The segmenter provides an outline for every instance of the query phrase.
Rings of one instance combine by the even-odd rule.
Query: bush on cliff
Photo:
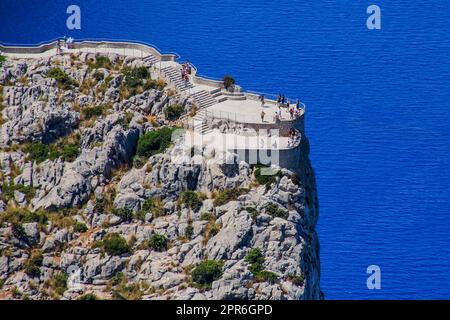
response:
[[[168,240],[166,236],[159,234],[153,234],[149,241],[149,245],[153,250],[158,251],[163,251],[167,249],[167,246]]]
[[[1,55],[0,56],[0,68],[6,60],[6,57]]]
[[[56,80],[59,88],[64,90],[68,90],[72,88],[73,85],[75,85],[75,81],[61,69],[57,67],[54,67],[56,68],[52,68],[47,74],[47,77],[52,78]]]
[[[199,196],[199,194],[195,192],[191,191],[187,191],[182,193],[181,198],[181,202],[188,208],[195,212],[198,212],[201,208],[203,204],[202,200],[203,196]]]
[[[114,208],[112,211],[113,214],[117,216],[122,220],[120,221],[131,221],[133,218],[133,213],[131,209],[127,208]]]
[[[53,277],[45,282],[44,286],[51,289],[52,290],[54,294],[53,295],[55,298],[62,295],[67,290],[67,286],[68,276],[65,274],[60,272],[53,275]]]
[[[214,195],[214,203],[213,201],[214,206],[221,206],[231,201],[237,200],[238,197],[246,193],[250,190],[243,188],[232,188],[234,189],[229,189],[217,192]]]
[[[245,261],[249,263],[249,270],[251,271],[257,282],[264,282],[275,283],[278,279],[278,275],[270,271],[264,270],[263,265],[265,260],[260,250],[254,247],[246,256]]]
[[[35,195],[35,189],[31,186],[27,186],[20,184],[15,184],[12,180],[10,183],[4,182],[3,183],[1,187],[2,192],[0,196],[0,199],[7,203],[8,202],[13,199],[15,199],[15,190],[24,194],[27,201],[30,201]]]
[[[83,233],[87,231],[88,229],[86,225],[86,224],[77,221],[76,223],[75,221],[74,228],[74,232],[81,233]]]
[[[137,156],[142,157],[150,157],[156,154],[165,152],[170,145],[172,140],[172,134],[175,129],[168,127],[162,127],[164,128],[147,133],[140,137],[137,146],[136,152]]]
[[[124,84],[128,87],[132,88],[136,88],[141,85],[143,84],[143,80],[148,78],[150,74],[149,73],[148,69],[145,67],[140,67],[136,68],[126,68],[121,72],[124,76]]]
[[[193,270],[191,274],[193,283],[194,281],[194,286],[201,288],[210,288],[213,281],[217,280],[222,276],[223,262],[215,260],[207,260],[202,262]]]
[[[119,235],[115,233],[111,233],[111,234],[106,235],[104,239],[97,244],[99,246],[108,254],[112,256],[117,255],[121,255],[127,253],[129,253],[131,250],[125,239]]]
[[[160,199],[154,198],[149,198],[144,202],[142,207],[142,211],[144,214],[148,212],[152,214],[153,218],[157,218],[165,215],[165,212],[164,205]]]
[[[28,259],[25,263],[25,273],[29,276],[34,278],[35,277],[39,277],[40,275],[40,268],[42,265],[43,261],[43,257],[42,253],[38,250],[33,250],[30,255]]]
[[[107,69],[111,69],[112,65],[110,60],[108,57],[102,56],[97,56],[94,62],[92,59],[89,63],[88,61],[88,68],[92,70],[93,69],[103,68]]]
[[[67,137],[62,138],[56,142],[52,144],[46,144],[39,142],[35,142],[28,144],[25,148],[25,152],[28,153],[27,159],[34,162],[40,163],[48,159],[54,160],[60,157],[65,161],[69,162],[73,161],[77,158],[81,151],[80,144],[80,137],[78,134],[74,134]]]
[[[87,293],[87,294],[81,296],[76,300],[84,300],[86,301],[99,300],[99,299],[95,294],[91,293]]]
[[[81,110],[84,120],[90,120],[90,119],[98,117],[104,114],[105,112],[109,107],[110,106],[102,105],[97,105],[99,106],[88,107]]]
[[[265,185],[266,187],[270,187],[270,185],[276,181],[276,177],[280,177],[281,175],[281,171],[279,170],[276,171],[272,170],[268,167],[260,165],[257,165],[254,171],[254,174],[255,178],[260,185]]]
[[[279,208],[277,204],[273,203],[269,203],[265,208],[266,213],[270,215],[275,218],[276,217],[282,218],[285,219],[288,217],[289,213],[285,210]]]
[[[184,111],[184,107],[182,105],[174,104],[176,105],[171,105],[166,108],[164,112],[165,114],[166,119],[170,120],[171,121],[178,120],[176,119],[180,118]]]

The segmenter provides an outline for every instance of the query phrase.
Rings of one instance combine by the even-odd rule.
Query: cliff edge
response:
[[[196,113],[198,107],[193,99],[173,86],[146,59],[110,54],[74,53],[31,59],[7,58],[0,67],[0,102],[1,106],[0,129],[0,299],[321,299],[318,237],[315,228],[318,218],[318,203],[314,172],[308,157],[310,147],[305,135],[301,139],[299,164],[291,170],[279,168],[270,176],[261,175],[262,166],[253,166],[238,160],[230,163],[233,153],[218,153],[211,149],[202,150],[202,159],[183,156],[190,153],[180,140],[173,139],[174,129],[182,124],[182,118]]]

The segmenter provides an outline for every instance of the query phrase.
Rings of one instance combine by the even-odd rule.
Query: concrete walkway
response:
[[[227,100],[212,106],[206,109],[207,115],[216,118],[221,118],[233,121],[237,121],[242,123],[265,124],[274,124],[276,121],[276,112],[281,111],[281,120],[292,120],[287,108],[283,107],[279,109],[274,103],[266,103],[263,107],[260,101],[247,99],[245,100]],[[260,118],[263,111],[265,114],[264,119]]]

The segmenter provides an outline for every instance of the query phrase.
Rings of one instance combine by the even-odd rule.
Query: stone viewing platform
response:
[[[242,160],[249,162],[256,158],[260,162],[262,152],[272,154],[279,153],[279,165],[285,167],[297,166],[300,150],[299,146],[304,132],[304,125],[305,105],[292,99],[286,99],[283,105],[275,99],[271,100],[267,94],[245,92],[239,86],[234,85],[230,88],[225,88],[224,81],[211,79],[199,76],[197,70],[193,64],[179,62],[180,58],[177,54],[163,54],[155,47],[143,43],[108,41],[81,40],[67,45],[62,42],[54,41],[31,47],[17,46],[0,46],[0,53],[12,59],[49,58],[56,55],[71,54],[84,54],[98,56],[114,54],[125,57],[133,57],[142,59],[147,67],[167,82],[168,88],[173,90],[184,99],[189,99],[196,105],[196,113],[182,117],[182,126],[187,129],[186,142],[195,146],[210,146],[222,151],[228,151],[238,153]],[[189,69],[188,74],[183,74],[185,68]],[[290,109],[286,106],[290,102]]]

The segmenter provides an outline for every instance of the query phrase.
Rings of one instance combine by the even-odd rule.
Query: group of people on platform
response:
[[[70,37],[68,39],[65,35],[63,39],[63,40],[58,39],[56,44],[56,48],[57,52],[58,55],[62,53],[62,48],[64,47],[67,49],[73,49],[74,47],[74,38]]]
[[[188,60],[187,61],[183,63],[181,73],[182,79],[185,81],[189,81],[189,75],[190,75],[192,71],[192,67]]]
[[[299,137],[299,135],[297,131],[295,129],[291,128],[289,131],[288,136],[288,147],[294,146]]]
[[[277,96],[277,109],[275,112],[274,118],[274,122],[278,121],[282,119],[282,109],[285,108],[285,109],[289,114],[291,120],[293,120],[301,116],[302,112],[302,106],[301,102],[297,98],[295,105],[291,104],[291,101],[285,98],[285,96],[281,94]],[[259,99],[261,103],[261,107],[265,107],[265,96],[260,94]],[[261,119],[263,123],[264,121],[265,111],[261,111]]]

